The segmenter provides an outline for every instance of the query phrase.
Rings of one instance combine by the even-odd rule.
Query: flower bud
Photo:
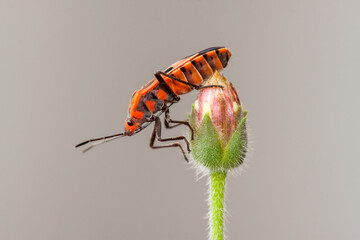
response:
[[[194,131],[194,140],[191,141],[191,148],[194,159],[199,164],[208,168],[212,171],[224,171],[233,168],[242,164],[246,154],[247,143],[246,120],[246,115],[240,102],[235,89],[232,84],[228,82],[226,78],[216,71],[212,77],[208,80],[204,86],[211,85],[220,85],[224,88],[214,86],[202,89],[199,94],[197,99],[193,105],[190,117],[190,124]]]

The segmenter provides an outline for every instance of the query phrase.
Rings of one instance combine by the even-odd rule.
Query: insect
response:
[[[161,122],[159,116],[165,112],[164,124],[166,128],[172,128],[181,125],[185,125],[189,127],[192,133],[191,137],[193,140],[193,131],[188,121],[179,121],[170,119],[169,107],[180,100],[179,96],[187,93],[193,90],[197,90],[208,87],[223,87],[216,85],[211,85],[203,86],[203,83],[212,76],[215,70],[221,70],[226,67],[231,56],[231,52],[226,47],[212,47],[186,57],[170,66],[164,71],[158,71],[154,73],[155,78],[151,80],[139,90],[135,91],[132,96],[128,110],[128,115],[125,121],[125,131],[114,135],[88,140],[77,145],[76,148],[90,143],[90,146],[83,150],[84,152],[100,144],[125,136],[131,136],[141,131],[153,122],[155,122],[153,131],[150,140],[150,147],[154,149],[170,147],[179,147],[183,154],[186,161],[188,161],[183,147],[177,142],[160,146],[154,146],[155,140],[162,142],[180,140],[184,140],[186,144],[188,152],[190,152],[189,143],[185,136],[180,136],[172,138],[161,138]]]

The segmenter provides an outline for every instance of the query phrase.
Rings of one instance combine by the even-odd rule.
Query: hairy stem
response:
[[[224,218],[224,201],[225,187],[226,171],[222,172],[211,172],[210,177],[210,222],[211,236],[211,240],[224,240],[224,232],[223,234],[224,224],[223,220]]]

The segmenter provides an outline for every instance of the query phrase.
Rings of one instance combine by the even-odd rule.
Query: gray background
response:
[[[360,43],[360,1],[284,1],[237,1],[231,2],[209,1],[127,1],[59,1],[0,1],[0,102],[1,106],[0,147],[0,239],[8,240],[23,239],[207,239],[206,177],[196,181],[195,172],[176,149],[151,150],[148,146],[151,127],[135,136],[107,143],[85,154],[74,148],[75,144],[92,137],[98,137],[122,131],[131,94],[152,78],[152,72],[165,68],[182,57],[211,46],[226,45],[234,54],[224,73],[234,84],[245,107],[249,112],[248,124],[251,130],[252,149],[247,168],[238,176],[229,176],[227,188],[227,219],[226,232],[230,239],[325,239],[360,239],[359,115]],[[175,119],[184,119],[196,97],[195,92],[182,97],[182,101],[171,108]],[[166,131],[165,136],[175,136],[185,129]]]

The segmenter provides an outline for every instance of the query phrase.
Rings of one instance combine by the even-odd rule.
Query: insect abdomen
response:
[[[175,77],[182,80],[195,85],[199,86],[210,77],[211,77],[216,70],[221,70],[226,67],[231,55],[230,51],[222,46],[218,48],[212,48],[208,51],[205,50],[194,55],[194,57],[189,57],[189,61],[185,62],[185,63],[169,72],[171,74]],[[169,78],[165,78],[165,80],[175,94],[180,95],[185,94],[191,91],[190,87],[186,85],[176,81]]]

